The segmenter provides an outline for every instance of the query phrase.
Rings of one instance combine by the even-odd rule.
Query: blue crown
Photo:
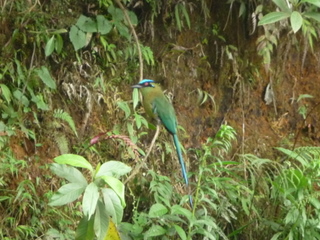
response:
[[[152,83],[156,83],[152,80],[148,79],[143,79],[143,80],[139,82],[139,84]]]

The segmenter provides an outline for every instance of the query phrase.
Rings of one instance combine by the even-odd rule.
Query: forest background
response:
[[[22,239],[268,239],[320,239],[320,203],[319,199],[320,151],[319,145],[320,50],[319,46],[320,0],[117,0],[34,0],[0,0],[0,150],[0,238],[5,240]],[[139,94],[130,87],[144,78],[152,79],[160,83],[175,108],[179,125],[179,136],[190,177],[190,190],[194,199],[194,209],[188,205],[188,193],[183,184],[179,165],[170,135],[162,128],[154,146],[150,147],[155,128],[146,117],[139,101]]]

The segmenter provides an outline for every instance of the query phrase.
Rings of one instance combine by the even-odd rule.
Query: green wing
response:
[[[175,112],[173,107],[170,102],[169,102],[165,96],[159,96],[154,99],[152,103],[152,110],[155,115],[160,119],[162,123],[168,131],[172,134],[176,134],[177,132],[177,124]]]

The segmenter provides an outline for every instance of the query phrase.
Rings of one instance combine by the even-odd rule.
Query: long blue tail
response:
[[[177,153],[178,157],[181,167],[182,173],[185,183],[188,189],[189,183],[187,173],[184,161],[182,155],[179,140],[177,134],[173,134],[173,138]],[[189,202],[192,209],[193,207],[193,202],[192,197],[193,196],[189,195]]]

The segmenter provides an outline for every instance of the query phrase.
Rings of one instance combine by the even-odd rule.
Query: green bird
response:
[[[139,88],[142,94],[143,100],[143,105],[146,112],[150,117],[154,119],[158,122],[160,120],[167,130],[173,137],[174,144],[177,152],[178,158],[181,166],[182,174],[186,185],[188,188],[189,183],[186,169],[184,161],[182,155],[179,140],[177,134],[177,121],[175,112],[173,107],[164,94],[159,84],[155,83],[153,80],[145,79],[141,81],[136,85],[133,85],[132,88]],[[189,195],[190,206],[193,207],[192,195]]]

